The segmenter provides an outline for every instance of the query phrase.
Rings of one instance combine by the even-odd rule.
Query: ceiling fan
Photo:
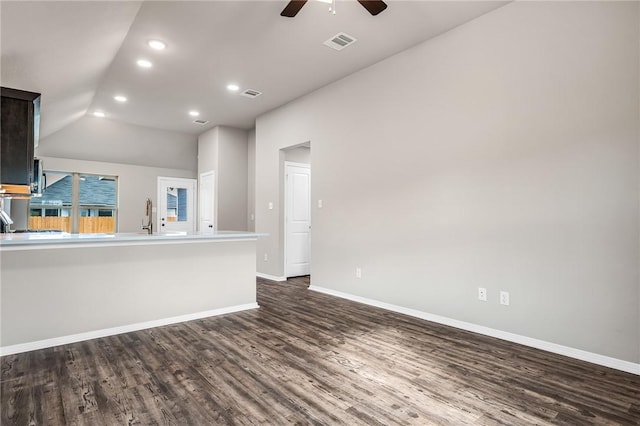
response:
[[[387,5],[384,1],[380,0],[356,0],[372,15],[377,15],[386,9]],[[309,0],[291,0],[283,10],[281,13],[281,16],[288,17],[295,17],[300,10],[305,4]]]

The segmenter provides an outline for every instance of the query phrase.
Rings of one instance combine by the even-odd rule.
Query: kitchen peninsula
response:
[[[0,238],[1,320],[0,351],[5,355],[227,313],[256,308],[256,239],[263,234],[221,231],[212,233],[122,234],[91,234],[41,233],[3,234]]]

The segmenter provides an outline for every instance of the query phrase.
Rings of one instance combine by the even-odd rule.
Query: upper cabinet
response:
[[[2,87],[1,91],[0,154],[0,186],[4,193],[30,194],[33,174],[34,154],[34,149],[38,142],[40,110],[40,94],[26,91]]]

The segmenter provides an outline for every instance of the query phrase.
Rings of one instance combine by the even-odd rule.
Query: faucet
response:
[[[6,233],[10,232],[10,226],[14,223],[8,213],[4,210],[5,206],[5,199],[4,197],[0,197],[0,232]]]
[[[14,223],[10,216],[2,209],[0,207],[0,222],[2,225],[2,232],[10,232],[10,226]]]
[[[152,203],[151,199],[148,198],[146,201],[146,206],[145,208],[147,220],[147,224],[145,225],[143,220],[142,228],[143,230],[147,230],[148,234],[151,235],[153,231],[152,210]]]

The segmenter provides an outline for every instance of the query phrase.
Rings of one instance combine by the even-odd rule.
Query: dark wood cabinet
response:
[[[34,147],[39,131],[39,120],[40,94],[26,91],[1,87],[0,146],[0,185],[31,185],[33,173],[34,153]]]

